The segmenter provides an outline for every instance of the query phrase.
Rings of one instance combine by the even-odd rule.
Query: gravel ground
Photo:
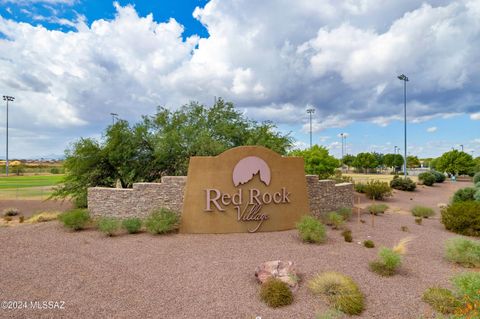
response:
[[[25,200],[0,200],[0,212],[7,208],[17,208],[26,218],[31,216],[38,212],[51,211],[65,211],[71,209],[73,206],[71,202],[67,200],[64,201],[60,200],[35,200],[27,199]]]
[[[422,292],[428,287],[437,285],[448,286],[448,279],[461,269],[442,258],[444,241],[454,235],[444,230],[437,217],[425,220],[421,226],[415,224],[412,216],[395,211],[375,218],[375,228],[370,225],[370,216],[362,215],[367,223],[357,223],[356,218],[347,224],[353,231],[354,243],[345,243],[339,231],[328,230],[328,243],[321,245],[302,244],[294,231],[246,234],[202,235],[180,234],[153,236],[149,234],[125,235],[109,238],[92,229],[76,233],[65,231],[58,222],[0,228],[0,239],[3,244],[0,262],[0,300],[39,301],[65,301],[65,310],[0,310],[0,318],[256,318],[311,318],[328,309],[324,301],[310,294],[304,282],[319,272],[334,270],[352,276],[366,296],[366,309],[359,318],[418,318],[421,314],[431,315],[429,307],[421,301]],[[259,286],[254,279],[254,268],[264,261],[278,259],[295,261],[303,279],[292,305],[278,309],[270,309],[258,299]],[[368,270],[368,262],[374,259],[379,246],[391,246],[409,234],[416,237],[410,246],[399,274],[389,278],[380,277]],[[419,201],[446,202],[452,191],[451,184],[436,186],[435,198],[421,200],[422,195],[431,197],[431,193],[421,188],[415,195]],[[367,239],[373,240],[377,247],[370,250],[357,243]],[[396,206],[410,205],[410,197],[402,204],[397,199],[405,196],[396,194]],[[402,225],[409,227],[408,233],[399,230]]]

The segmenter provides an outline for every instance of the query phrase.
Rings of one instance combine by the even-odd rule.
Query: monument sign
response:
[[[219,233],[273,231],[292,229],[301,216],[309,213],[309,206],[303,158],[297,157],[284,157],[266,148],[257,146],[246,146],[230,149],[215,157],[191,157],[189,166],[182,217],[181,232],[186,233]]]

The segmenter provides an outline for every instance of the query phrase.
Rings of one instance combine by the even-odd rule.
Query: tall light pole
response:
[[[344,144],[345,151],[344,154],[346,155],[348,154],[347,149],[347,141],[346,141],[348,134],[346,133],[345,132],[343,137],[345,141]]]
[[[342,167],[343,165],[344,149],[344,133],[340,133],[341,141],[342,145],[341,143],[342,148],[341,151]]]
[[[312,146],[312,115],[315,111],[315,109],[314,108],[310,108],[306,110],[309,115],[310,119],[310,149]]]
[[[9,142],[8,133],[8,126],[9,122],[8,117],[8,108],[9,102],[13,102],[15,98],[12,96],[8,96],[4,95],[3,98],[4,101],[6,101],[6,176],[8,176],[9,171],[9,167],[8,148],[8,140]]]
[[[117,113],[110,113],[110,114],[112,117],[112,127],[115,123],[115,120],[118,115]]]
[[[459,146],[461,147],[461,151],[464,152],[464,145],[462,144]]]
[[[397,154],[397,147],[395,144],[394,149],[394,154]]]
[[[406,107],[406,82],[410,81],[409,80],[408,77],[403,74],[397,77],[404,82],[404,176],[406,179],[407,175],[407,126]]]

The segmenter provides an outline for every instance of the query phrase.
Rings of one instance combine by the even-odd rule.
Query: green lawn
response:
[[[21,176],[0,177],[0,199],[37,199],[42,200],[46,199],[51,195],[53,186],[60,183],[62,181],[63,175],[43,175]]]
[[[44,175],[22,176],[18,176],[0,177],[0,189],[11,189],[36,187],[51,186],[55,185],[61,182],[63,175],[57,174],[59,175]]]

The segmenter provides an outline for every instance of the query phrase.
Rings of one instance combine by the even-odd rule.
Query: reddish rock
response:
[[[298,288],[298,277],[296,271],[295,264],[291,261],[283,261],[277,260],[275,261],[269,261],[265,262],[258,266],[255,271],[255,275],[257,279],[260,283],[264,283],[266,281],[270,278],[276,278],[288,284],[291,290],[294,291]]]

